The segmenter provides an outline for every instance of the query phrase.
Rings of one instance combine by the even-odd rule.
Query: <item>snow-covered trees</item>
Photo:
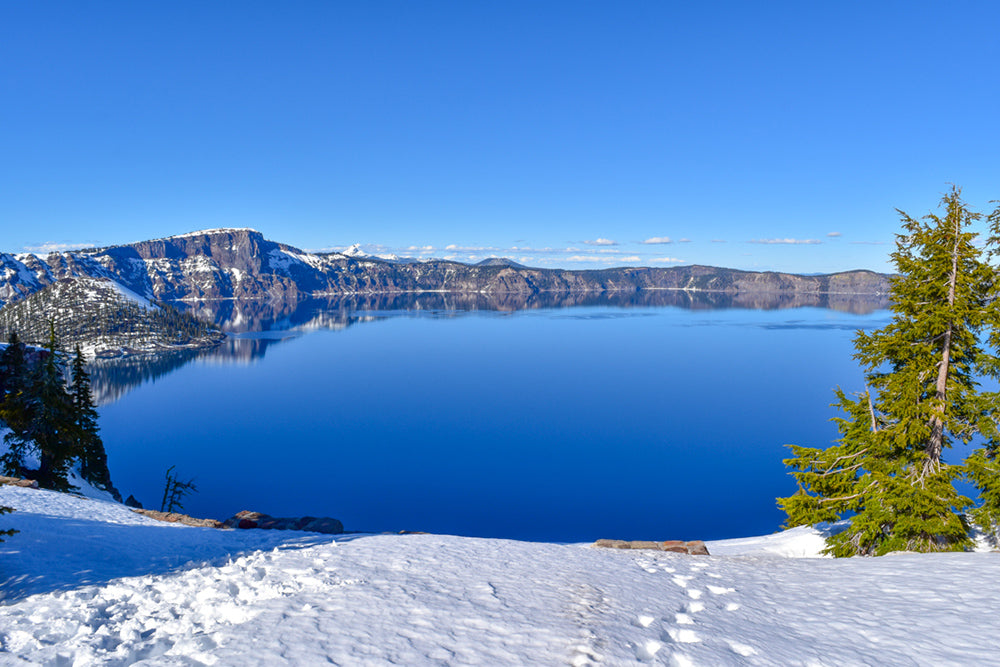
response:
[[[69,468],[74,461],[79,460],[82,476],[100,488],[116,493],[111,485],[103,443],[98,435],[97,416],[91,395],[89,377],[85,371],[83,356],[78,347],[73,361],[70,385],[66,386],[64,368],[66,356],[62,351],[54,331],[50,326],[49,342],[45,350],[29,364],[25,346],[12,336],[0,359],[0,420],[9,429],[4,438],[7,450],[0,458],[4,473],[16,476],[31,474],[43,487],[64,490],[72,489],[68,479]],[[37,454],[40,465],[37,471],[25,471],[25,458],[29,454]]]
[[[63,377],[63,355],[52,326],[46,353],[34,369],[28,403],[30,411],[24,423],[24,428],[13,431],[16,438],[33,447],[39,454],[38,482],[42,487],[65,491],[72,488],[67,478],[71,461],[83,455],[75,425],[75,417],[72,396],[67,392]]]
[[[988,217],[992,233],[984,250],[976,245],[977,234],[967,228],[983,216],[967,208],[956,187],[942,199],[943,217],[931,214],[918,221],[901,211],[903,230],[892,258],[898,272],[891,289],[893,320],[887,327],[871,333],[859,332],[855,339],[856,357],[865,369],[867,390],[852,397],[838,389],[837,404],[845,415],[837,419],[841,439],[826,450],[791,445],[795,457],[785,461],[800,486],[797,493],[778,502],[788,516],[787,526],[809,524],[851,516],[851,527],[829,539],[829,549],[835,556],[878,555],[897,550],[939,551],[964,549],[971,545],[965,513],[974,503],[957,492],[954,482],[962,477],[973,481],[982,493],[974,515],[979,521],[994,522],[1000,517],[1000,457],[997,418],[1000,394],[982,390],[979,380],[1000,377],[1000,360],[983,345],[984,336],[992,348],[1000,342],[997,296],[1000,274],[987,260],[996,252],[1000,230],[1000,207]],[[949,464],[942,455],[955,443],[968,443],[986,441],[964,464]]]

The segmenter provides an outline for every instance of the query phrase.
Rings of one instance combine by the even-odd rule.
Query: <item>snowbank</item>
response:
[[[0,502],[20,510],[0,518],[0,524],[23,531],[0,545],[4,602],[0,609],[0,663],[220,665],[347,664],[619,665],[640,662],[680,665],[1000,664],[1000,636],[994,631],[1000,606],[992,582],[1000,581],[1000,553],[898,555],[876,559],[795,558],[788,555],[816,555],[817,532],[803,528],[776,536],[709,543],[710,557],[432,535],[350,535],[337,537],[254,531],[222,531],[153,522],[113,503],[38,490],[2,487]]]

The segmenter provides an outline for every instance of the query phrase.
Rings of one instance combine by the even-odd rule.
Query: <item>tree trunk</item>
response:
[[[944,416],[946,411],[947,385],[950,369],[950,359],[954,322],[950,318],[943,337],[941,357],[939,365],[935,391],[935,413],[931,421],[931,435],[925,450],[927,455],[923,470],[924,475],[938,471],[940,467],[940,463],[944,440]],[[952,250],[952,264],[949,281],[948,305],[950,310],[954,307],[956,292],[960,235],[960,220],[959,216],[954,216],[954,244]]]

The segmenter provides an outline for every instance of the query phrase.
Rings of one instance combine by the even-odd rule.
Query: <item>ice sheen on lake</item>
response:
[[[245,508],[278,516],[336,516],[352,531],[409,531],[560,542],[618,539],[711,539],[773,532],[783,520],[773,499],[795,491],[783,465],[787,443],[824,446],[836,437],[832,389],[861,390],[861,373],[852,357],[854,331],[885,325],[889,313],[855,314],[818,308],[772,310],[589,306],[504,312],[404,311],[356,313],[351,326],[323,327],[323,317],[276,332],[245,333],[229,347],[237,352],[252,343],[253,354],[209,353],[143,384],[99,409],[114,483],[149,507],[158,508],[166,469],[172,465],[182,478],[195,478],[199,492],[188,499],[184,509],[195,516],[225,518]]]

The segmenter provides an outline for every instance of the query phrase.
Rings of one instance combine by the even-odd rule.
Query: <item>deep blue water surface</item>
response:
[[[148,507],[159,508],[165,470],[173,464],[182,478],[195,477],[199,490],[184,506],[191,515],[224,518],[246,508],[281,516],[320,515],[339,517],[348,530],[379,531],[407,530],[550,541],[587,541],[597,539],[710,539],[773,532],[783,521],[774,497],[793,493],[795,484],[782,465],[787,443],[823,446],[836,436],[831,404],[835,386],[861,390],[861,372],[851,357],[854,330],[885,325],[887,312],[859,315],[818,308],[695,310],[671,307],[576,307],[512,312],[395,312],[339,329],[316,328],[270,344],[244,357],[203,356],[143,384],[99,410],[113,479],[125,495],[133,493]]]

